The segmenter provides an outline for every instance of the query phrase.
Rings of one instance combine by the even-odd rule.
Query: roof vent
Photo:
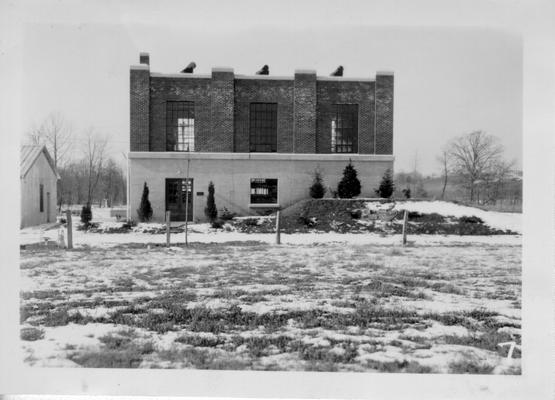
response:
[[[181,73],[193,73],[193,72],[196,67],[196,63],[194,62],[190,62],[185,69],[182,70]]]
[[[330,76],[336,76],[340,77],[343,76],[343,66],[339,65],[341,66],[336,67],[338,68],[333,72],[332,72]]]
[[[269,75],[269,69],[268,65],[264,65],[260,70],[256,72],[256,75]]]

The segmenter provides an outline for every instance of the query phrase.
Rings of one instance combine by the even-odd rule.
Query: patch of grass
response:
[[[225,343],[225,339],[217,337],[210,337],[191,335],[184,335],[186,336],[181,336],[175,339],[175,342],[191,345],[197,347],[215,347]]]
[[[433,298],[433,296],[428,295],[428,294],[421,290],[417,291],[414,291],[409,293],[407,297],[408,297],[420,300],[432,300]]]
[[[244,344],[246,345],[251,357],[258,358],[262,356],[267,355],[270,347],[274,346],[281,352],[286,352],[291,350],[290,346],[293,340],[293,339],[288,336],[283,335],[275,336],[253,336],[245,338],[237,335],[232,338],[232,342],[234,346],[238,347]]]
[[[125,291],[131,291],[135,285],[134,281],[135,280],[129,277],[119,277],[112,282],[119,290],[120,289],[121,289]]]
[[[50,300],[62,300],[65,298],[59,290],[55,289],[48,290],[41,290],[30,292],[21,292],[20,297],[24,300],[34,299],[41,300],[49,299]]]
[[[134,331],[130,330],[123,330],[100,337],[99,340],[102,344],[99,349],[85,352],[79,352],[69,355],[70,359],[83,367],[92,368],[137,368],[148,354],[155,352],[154,344],[150,341],[139,341]]]
[[[484,308],[479,308],[463,313],[467,316],[476,319],[480,321],[489,321],[491,317],[497,316],[499,315],[497,312],[488,310]]]
[[[38,316],[43,316],[48,314],[52,310],[56,308],[55,304],[45,301],[36,303],[22,305],[20,308],[20,323],[24,323],[28,318]]]
[[[235,299],[248,294],[248,292],[241,290],[234,291],[229,289],[222,289],[215,291],[212,297],[222,299]]]
[[[196,301],[197,297],[196,292],[189,290],[189,291],[174,289],[165,292],[151,300],[148,308],[162,308],[171,311],[178,307],[186,306],[187,303],[191,302]]]
[[[254,303],[263,302],[269,300],[263,294],[259,293],[251,293],[253,294],[248,294],[241,296],[240,300],[243,302],[248,303]]]
[[[464,359],[449,363],[449,372],[457,374],[490,374],[494,371],[494,366],[488,364],[477,360],[471,359]]]
[[[104,349],[96,351],[90,351],[83,353],[74,354],[69,356],[70,359],[83,367],[90,368],[138,368],[144,358],[145,353],[139,349],[133,348],[132,349],[120,350],[108,350]]]
[[[34,341],[39,340],[44,338],[44,331],[41,329],[36,328],[32,327],[27,327],[29,328],[22,328],[20,331],[20,336],[21,340],[28,341]]]
[[[353,363],[358,354],[357,351],[357,345],[352,342],[343,343],[341,347],[343,351],[339,352],[332,351],[331,347],[321,347],[308,344],[308,345],[301,342],[296,342],[297,351],[301,359],[307,361],[318,361],[335,364],[342,363]]]
[[[429,366],[424,366],[415,361],[399,360],[387,361],[367,360],[367,366],[372,369],[378,370],[379,372],[398,373],[429,373],[433,371]]]
[[[111,333],[104,336],[98,338],[98,340],[106,346],[106,348],[113,350],[121,349],[127,347],[132,344],[132,337],[128,335],[124,335],[114,334]]]
[[[448,335],[442,337],[446,344],[453,344],[474,347],[496,352],[501,356],[505,357],[507,356],[508,348],[502,348],[497,345],[500,343],[514,341],[510,334],[504,332],[498,333],[495,328],[487,331],[466,336]],[[513,358],[521,358],[521,352],[516,347],[513,353]]]
[[[64,326],[68,324],[70,320],[70,316],[66,308],[59,309],[55,309],[52,311],[47,313],[41,323],[48,327],[60,326]]]
[[[81,324],[86,324],[94,321],[94,318],[86,316],[83,316],[80,312],[72,313],[70,315],[68,308],[62,308],[60,309],[56,309],[52,311],[47,313],[41,323],[48,327],[60,326],[64,326],[70,323]]]
[[[430,319],[437,321],[445,325],[450,326],[461,325],[461,326],[474,328],[474,326],[463,313],[455,312],[449,312],[445,313],[427,313],[422,315],[423,318]]]
[[[173,363],[186,363],[185,367],[190,367],[198,369],[233,370],[240,370],[248,369],[252,364],[248,361],[222,351],[216,352],[211,349],[188,347],[190,348],[164,350],[157,353],[158,357],[163,360],[169,361]]]
[[[456,286],[451,283],[440,282],[436,282],[431,285],[431,289],[437,292],[461,295],[465,294],[465,290],[461,288]]]

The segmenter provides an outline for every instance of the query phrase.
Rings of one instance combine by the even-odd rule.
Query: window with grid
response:
[[[276,204],[278,201],[278,179],[266,179],[256,178],[251,180],[251,198],[250,200],[251,204],[259,204],[263,203],[268,204]]]
[[[43,184],[39,184],[39,206],[40,212],[44,212],[44,189]]]
[[[358,150],[358,104],[335,104],[333,106],[331,124],[331,153],[356,153]]]
[[[195,147],[194,126],[194,102],[184,101],[166,102],[166,151],[194,151]]]
[[[250,103],[250,147],[250,152],[277,152],[277,103]]]

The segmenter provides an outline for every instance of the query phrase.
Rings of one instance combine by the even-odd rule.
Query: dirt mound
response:
[[[360,233],[372,232],[383,234],[393,234],[402,232],[403,209],[393,210],[394,203],[381,199],[309,199],[297,203],[282,212],[281,225],[282,232],[286,233],[305,232],[319,232]],[[498,229],[489,226],[480,218],[469,216],[447,216],[437,213],[429,213],[409,212],[408,217],[407,232],[411,234],[472,235],[486,235],[515,234],[511,231]],[[232,223],[239,232],[256,233],[268,233],[275,232],[275,218],[262,219],[250,218]]]
[[[323,231],[349,232],[366,231],[365,226],[360,224],[358,221],[365,205],[368,200],[358,199],[311,199],[297,205],[297,207],[284,215],[282,219],[282,227],[285,232],[295,232],[312,230]]]

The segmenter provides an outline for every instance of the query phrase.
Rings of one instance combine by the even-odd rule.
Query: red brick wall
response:
[[[220,152],[233,152],[234,144],[234,74],[232,69],[222,69],[220,70],[213,70],[210,93],[211,101],[211,131],[208,139],[204,147],[205,151]]]
[[[249,111],[251,102],[258,102],[277,103],[277,129],[278,133],[277,144],[277,152],[288,153],[293,152],[293,80],[257,79],[235,79],[235,118],[234,122],[235,132],[235,139],[234,152],[249,152]]]
[[[380,74],[378,73],[376,77],[376,154],[393,154],[393,102],[394,98],[393,93],[394,83],[394,79],[393,75],[387,74]]]
[[[150,76],[149,69],[144,68],[131,68],[130,95],[131,99],[130,128],[131,151],[166,151],[166,102],[171,101],[192,101],[195,105],[195,150],[201,152],[249,152],[249,110],[251,102],[261,102],[278,103],[278,128],[277,151],[281,153],[331,153],[331,110],[333,104],[358,104],[359,117],[358,130],[358,153],[363,154],[393,154],[393,76],[388,74],[378,74],[375,81],[353,81],[338,79],[317,79],[314,73],[295,74],[295,79],[279,79],[264,77],[249,78],[235,77],[232,70],[215,69],[210,77],[188,76]]]
[[[316,153],[316,72],[296,72],[294,82],[294,119],[293,123],[294,129],[294,153]]]
[[[130,151],[149,151],[149,118],[150,112],[149,105],[150,101],[149,97],[150,73],[148,68],[132,68],[130,72]]]
[[[150,151],[166,151],[166,102],[171,101],[190,101],[194,102],[195,121],[195,151],[212,151],[212,145],[211,134],[212,128],[211,119],[212,115],[211,110],[211,78],[151,77],[150,125]]]
[[[374,82],[362,82],[331,80],[320,80],[317,84],[317,114],[318,118],[317,129],[317,153],[331,153],[331,130],[332,104],[358,104],[358,115],[359,119],[358,128],[358,152],[361,154],[374,154]]]

